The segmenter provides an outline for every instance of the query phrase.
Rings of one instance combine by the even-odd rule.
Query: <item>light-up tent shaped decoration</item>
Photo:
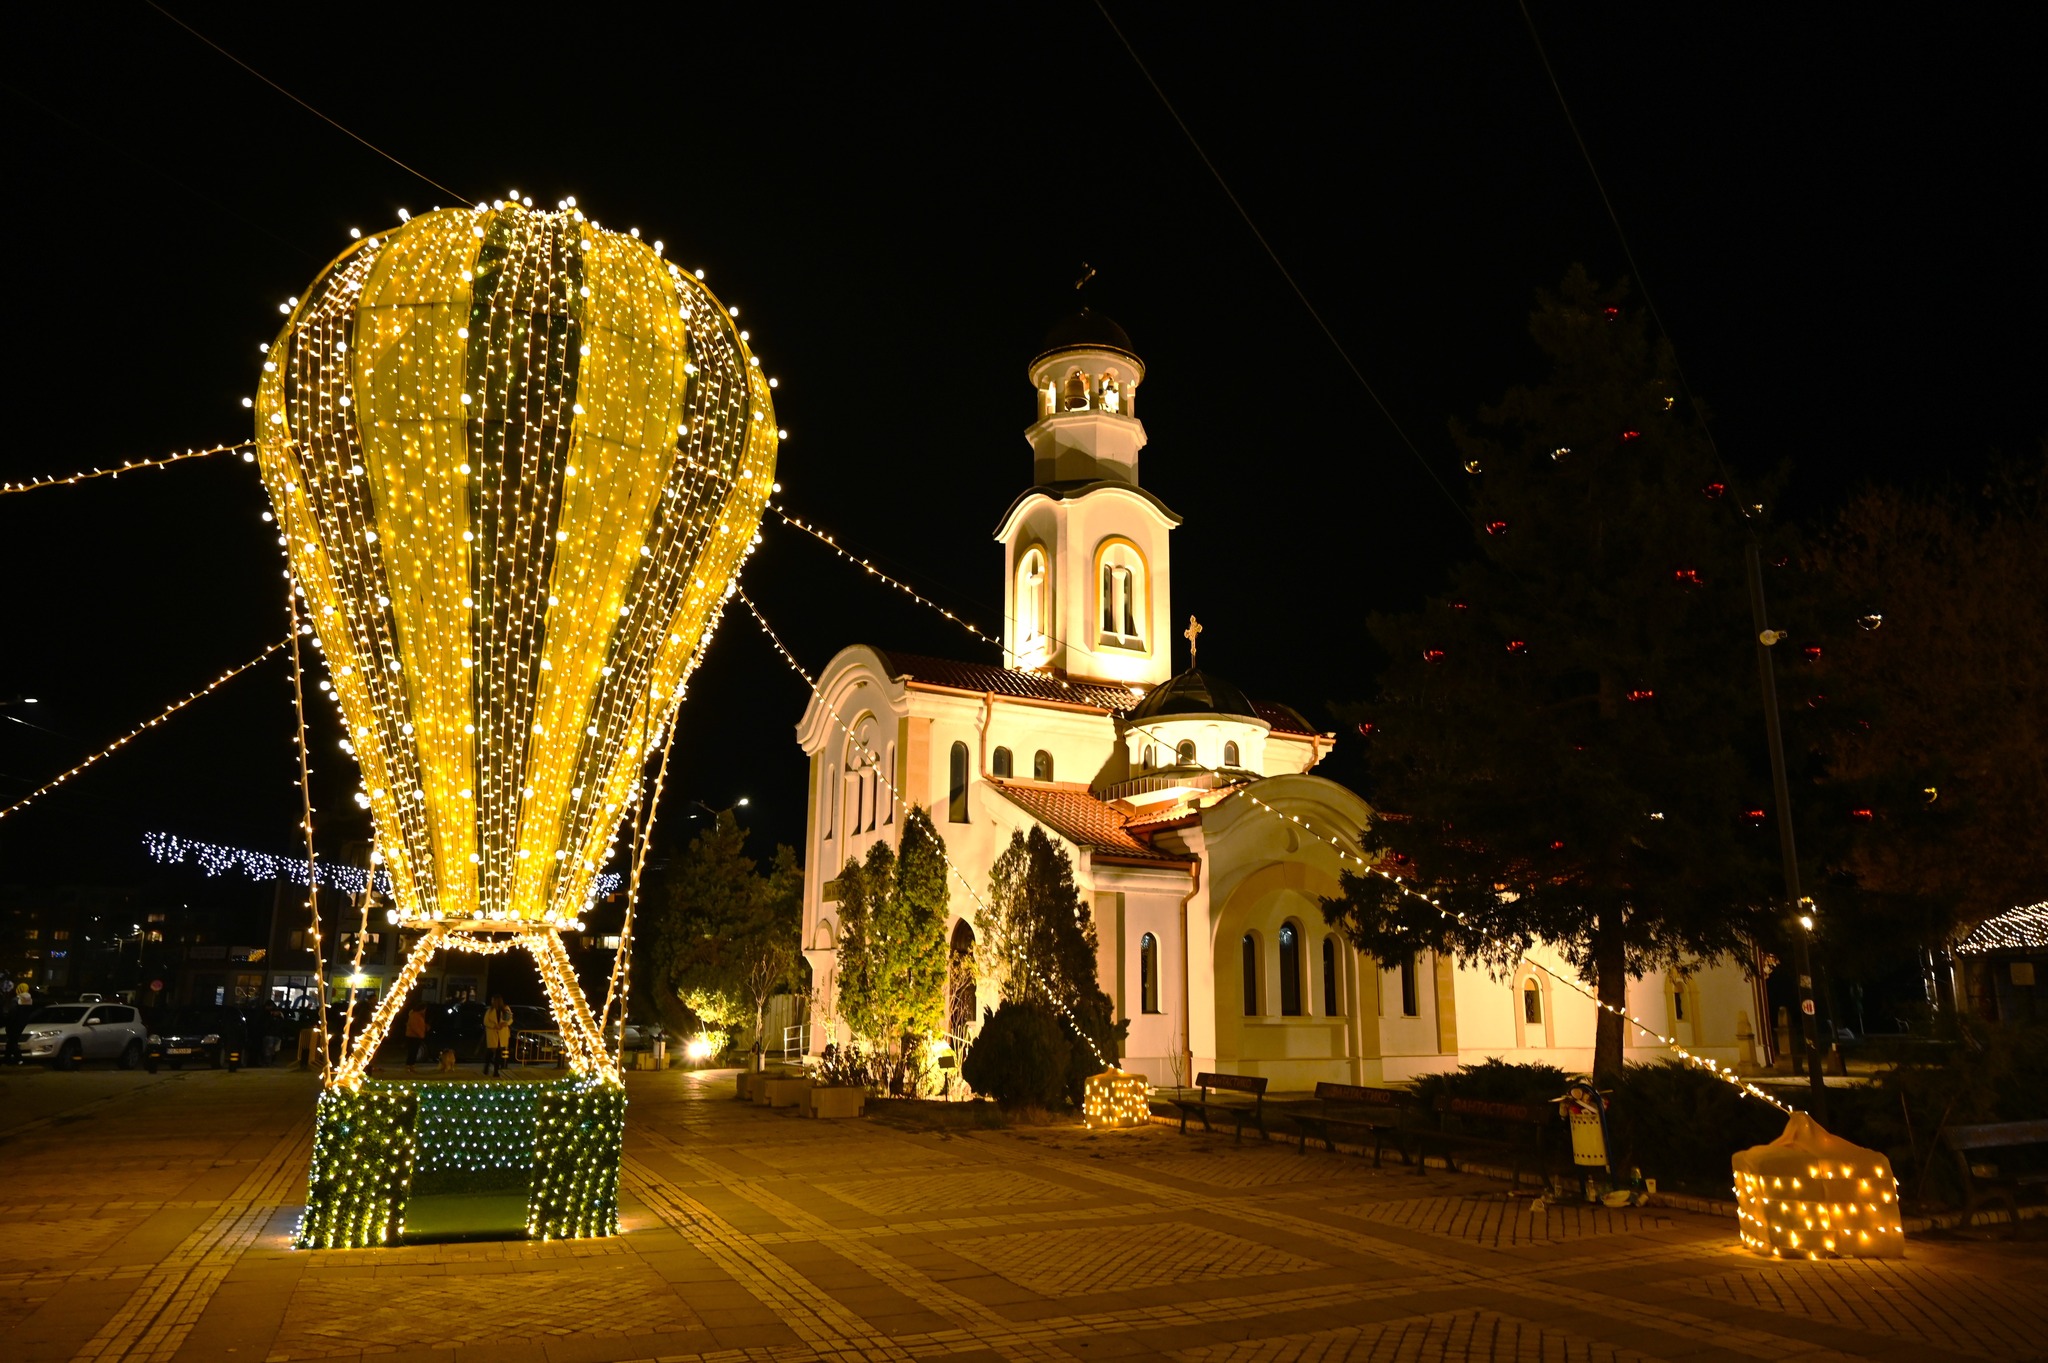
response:
[[[401,1204],[412,1141],[403,1095],[384,1094],[365,1071],[424,966],[441,950],[528,950],[540,971],[579,1093],[624,1092],[599,1019],[584,999],[559,933],[576,927],[638,794],[648,755],[659,749],[740,564],[756,542],[779,439],[768,384],[734,319],[697,277],[663,259],[660,244],[602,229],[573,207],[546,213],[511,203],[436,211],[359,240],[317,277],[266,354],[256,409],[259,459],[305,619],[345,720],[390,888],[392,924],[420,933],[394,983],[330,1074],[317,1148],[305,1243],[375,1243],[398,1233],[403,1214],[322,1205],[323,1188],[361,1190],[379,1181],[347,1161],[378,1163]],[[573,1208],[536,1229],[590,1234],[592,1218]]]
[[[1898,1185],[1887,1157],[1829,1133],[1806,1113],[1793,1113],[1777,1140],[1736,1153],[1732,1160],[1742,1244],[1774,1258],[1903,1257],[1906,1252]]]

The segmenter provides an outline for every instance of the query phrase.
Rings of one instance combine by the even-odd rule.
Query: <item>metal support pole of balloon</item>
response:
[[[286,574],[293,684],[304,829],[307,841],[307,886],[310,911],[317,1009],[314,1024],[321,1054],[322,1086],[332,1085],[332,1054],[327,1025],[324,956],[318,901],[317,869],[313,833],[313,810],[310,791],[310,773],[300,644],[301,630],[296,582],[288,568]]]

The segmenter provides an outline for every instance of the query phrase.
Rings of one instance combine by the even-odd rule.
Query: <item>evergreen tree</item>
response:
[[[1706,439],[1682,407],[1672,358],[1619,287],[1603,290],[1575,267],[1556,294],[1541,294],[1530,328],[1549,366],[1543,383],[1515,388],[1454,433],[1473,475],[1476,558],[1454,570],[1451,590],[1410,614],[1372,616],[1368,628],[1390,659],[1376,698],[1348,715],[1367,737],[1368,797],[1386,813],[1367,836],[1384,868],[1445,903],[1441,915],[1378,875],[1348,875],[1325,915],[1383,961],[1426,949],[1478,959],[1504,972],[1539,938],[1557,947],[1611,1008],[1623,1008],[1630,976],[1728,954],[1742,961],[1776,880],[1767,783],[1743,550],[1761,521],[1729,491]],[[1596,1073],[1612,1077],[1621,1067],[1623,1020],[1603,1010],[1596,1034]]]
[[[1014,832],[1011,843],[991,868],[989,903],[977,922],[985,969],[996,980],[1002,1001],[1041,1004],[1060,1016],[1074,1036],[1071,1084],[1077,1098],[1081,1079],[1116,1061],[1129,1021],[1117,1022],[1111,1002],[1098,984],[1098,940],[1092,915],[1075,885],[1070,857],[1036,824],[1027,832]]]
[[[948,957],[945,930],[950,901],[943,842],[924,809],[914,806],[903,820],[900,854],[881,841],[872,845],[863,864],[849,859],[839,877],[840,936],[837,999],[840,1016],[856,1038],[893,1074],[898,1074],[915,1044],[943,1032]]]
[[[758,1034],[768,997],[794,983],[801,925],[801,873],[793,849],[781,845],[765,874],[744,851],[745,834],[729,809],[693,839],[669,871],[664,899],[647,907],[633,955],[638,995],[654,1002],[665,1025],[737,1032],[750,1020]]]
[[[1896,963],[1868,959],[1867,947],[1941,947],[1955,933],[1999,912],[2038,900],[2048,884],[2048,857],[2039,834],[2039,811],[2048,805],[2048,447],[2034,464],[1999,465],[1979,495],[1952,490],[1932,497],[1879,487],[1855,497],[1812,551],[1822,608],[1799,616],[1789,660],[1804,707],[1787,697],[1790,710],[1810,732],[1820,781],[1811,812],[1801,811],[1801,837],[1812,829],[1837,884],[1820,897],[1823,928],[1833,923],[1833,953],[1866,970]],[[1853,915],[1837,911],[1851,884],[1856,892]]]

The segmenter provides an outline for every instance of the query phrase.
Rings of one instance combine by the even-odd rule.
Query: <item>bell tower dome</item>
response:
[[[1139,687],[1157,684],[1171,675],[1168,533],[1181,519],[1139,484],[1139,453],[1147,440],[1134,403],[1146,370],[1121,326],[1086,307],[1053,326],[1026,372],[1035,392],[1035,419],[1025,432],[1033,453],[1033,485],[1013,503],[994,536],[1006,549],[1005,663],[1012,668],[1048,671],[1075,679]]]
[[[1025,434],[1034,451],[1034,481],[1041,484],[1111,478],[1134,484],[1138,483],[1138,455],[1147,437],[1135,413],[1135,396],[1145,371],[1124,330],[1112,320],[1085,307],[1052,327],[1028,371],[1037,399],[1037,418]]]

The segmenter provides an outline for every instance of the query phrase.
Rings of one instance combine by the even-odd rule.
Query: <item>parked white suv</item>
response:
[[[147,1031],[136,1008],[122,1003],[82,1003],[47,1005],[30,1017],[22,1035],[22,1050],[27,1059],[48,1061],[58,1068],[74,1070],[83,1059],[114,1059],[122,1069],[137,1067],[143,1060]]]

